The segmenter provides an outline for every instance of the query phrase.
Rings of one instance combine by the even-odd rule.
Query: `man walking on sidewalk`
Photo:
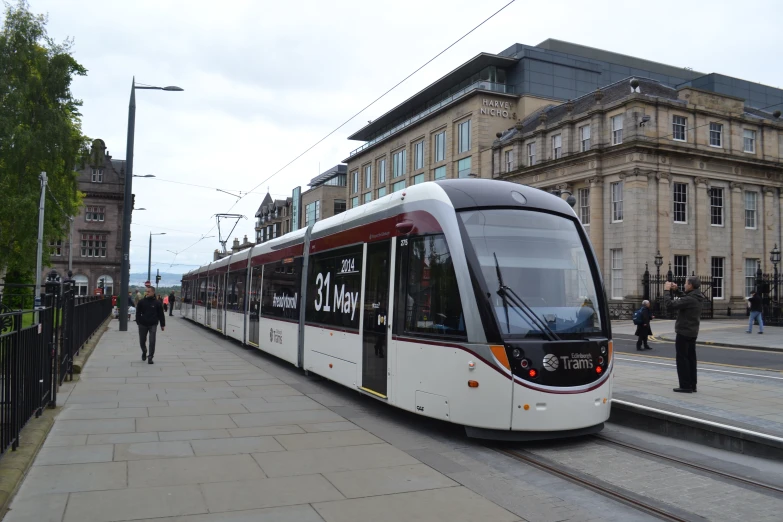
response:
[[[671,282],[666,282],[664,287],[666,291],[673,290],[680,299],[673,300],[669,292],[664,292],[664,298],[667,306],[678,311],[675,327],[676,339],[675,337],[676,362],[679,381],[679,387],[672,390],[679,393],[691,393],[696,392],[697,376],[697,366],[695,347],[700,325],[700,318],[703,306],[703,302],[707,299],[700,290],[700,280],[694,276],[688,278],[685,284],[685,293],[679,291],[677,285]]]
[[[172,291],[168,297],[169,311],[169,316],[173,316],[174,305],[175,301],[175,295],[173,291]]]
[[[140,344],[142,352],[142,361],[147,360],[149,364],[153,364],[153,359],[155,352],[157,326],[160,322],[161,331],[165,331],[165,315],[161,304],[156,297],[154,287],[148,286],[145,291],[145,297],[139,301],[136,310],[136,320],[138,327]],[[146,341],[149,333],[149,357],[147,353]]]
[[[755,290],[748,299],[750,306],[750,318],[747,333],[751,334],[753,325],[755,320],[758,319],[759,327],[759,334],[763,334],[764,328],[762,309],[762,298]]]

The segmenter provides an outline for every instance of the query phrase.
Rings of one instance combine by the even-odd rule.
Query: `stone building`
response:
[[[259,244],[287,233],[292,230],[292,198],[280,199],[273,200],[268,192],[255,215],[256,219],[255,232],[256,230],[256,243]]]
[[[498,136],[492,148],[492,177],[576,196],[575,211],[587,228],[604,275],[608,297],[615,302],[638,301],[643,291],[641,281],[647,263],[654,274],[653,260],[659,251],[664,262],[663,271],[668,271],[669,262],[676,278],[696,273],[713,278],[712,299],[736,306],[754,287],[754,276],[759,264],[766,274],[773,270],[768,256],[775,246],[782,246],[783,184],[783,122],[778,111],[768,112],[747,106],[744,99],[687,86],[673,88],[655,80],[628,78],[570,101],[540,109]]]
[[[299,221],[299,228],[305,228],[315,222],[338,214],[346,210],[346,180],[347,166],[340,164],[329,169],[313,179],[308,183],[309,189],[301,194],[301,215]]]
[[[81,295],[93,294],[102,279],[106,295],[115,295],[119,292],[122,255],[122,220],[124,203],[125,161],[113,159],[102,140],[97,138],[92,144],[91,150],[82,167],[77,170],[79,191],[84,193],[83,205],[78,215],[73,218],[69,237],[49,243],[52,266],[44,269],[44,279],[53,267],[64,280],[68,272],[70,253],[72,264],[72,276]],[[47,205],[47,211],[58,211]]]

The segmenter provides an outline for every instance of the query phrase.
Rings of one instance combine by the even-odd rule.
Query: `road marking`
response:
[[[724,370],[705,368],[697,364],[697,369],[701,371],[707,371],[749,376],[779,380],[783,380],[783,377],[771,376],[759,374],[739,372]],[[676,364],[666,363],[661,362],[626,359],[616,356],[615,359],[628,361],[631,362],[640,362],[648,364],[676,367]],[[739,368],[744,368],[781,373],[779,370],[729,365],[717,363],[706,363],[704,364],[716,365]],[[658,357],[662,359],[673,360],[672,358]],[[630,356],[634,354],[626,354]]]
[[[715,341],[703,341],[695,343],[699,346],[708,348],[737,351],[762,353],[783,355],[783,352],[773,350],[769,350],[749,348],[718,346],[710,343]],[[658,338],[654,338],[651,336],[649,340],[662,344],[675,344],[675,342]],[[618,336],[627,336],[627,334],[618,334],[613,337],[616,339],[634,342],[637,336],[630,336],[630,339],[624,339]]]

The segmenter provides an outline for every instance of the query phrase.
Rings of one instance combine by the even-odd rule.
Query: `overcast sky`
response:
[[[284,198],[322,171],[340,162],[362,143],[347,141],[347,136],[478,53],[498,53],[516,42],[533,46],[550,37],[704,72],[717,72],[774,86],[783,86],[783,70],[778,64],[783,35],[779,28],[783,7],[779,0],[689,2],[664,0],[656,3],[568,0],[549,2],[519,0],[322,143],[232,207],[237,198],[214,190],[172,183],[165,180],[216,187],[229,191],[249,191],[360,109],[505,4],[509,0],[354,0],[281,2],[264,0],[181,1],[29,0],[32,12],[49,13],[49,35],[56,39],[75,38],[74,56],[88,71],[88,76],[75,80],[73,94],[83,100],[83,131],[91,138],[102,138],[114,158],[125,159],[128,103],[132,77],[143,84],[181,86],[185,92],[137,91],[137,105],[134,174],[155,174],[159,179],[134,179],[136,206],[148,209],[134,213],[131,252],[132,273],[146,269],[149,231],[167,233],[153,239],[153,271],[183,272],[208,261],[218,244],[217,238],[206,239],[175,256],[204,235],[218,235],[213,214],[229,211],[246,215],[231,237],[254,236],[254,214],[267,191]]]

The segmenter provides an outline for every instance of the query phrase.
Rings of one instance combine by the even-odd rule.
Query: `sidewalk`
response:
[[[698,339],[698,343],[746,348],[765,349],[777,351],[783,351],[783,327],[765,327],[764,335],[758,335],[758,326],[754,325],[753,334],[747,334],[748,318],[736,319],[705,320],[701,322]],[[670,341],[675,341],[674,320],[653,320],[651,325],[655,338]],[[631,320],[612,321],[612,334],[634,335],[636,327]]]
[[[184,319],[174,318],[164,333],[159,332],[154,366],[141,362],[136,332],[119,333],[113,320],[77,383],[63,387],[60,403],[65,406],[4,519],[8,522],[102,522],[132,520],[164,522],[238,522],[250,521],[331,522],[420,520],[435,521],[518,521],[516,516],[410,455],[345,419],[326,395],[300,393],[304,377],[260,357],[262,369],[231,352],[217,335],[184,324]]]

